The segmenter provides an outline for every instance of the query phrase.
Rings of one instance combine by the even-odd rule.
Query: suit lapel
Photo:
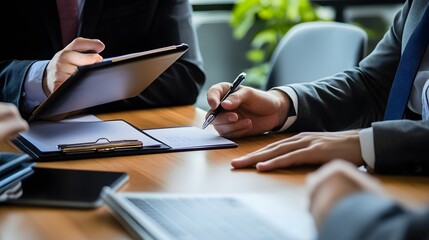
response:
[[[103,0],[86,0],[85,5],[83,11],[83,16],[82,27],[81,31],[80,36],[88,38],[96,38],[95,33],[102,9],[103,5]]]
[[[58,15],[55,0],[41,0],[39,4],[36,5],[40,7],[39,12],[41,12],[43,16],[45,26],[48,30],[49,35],[53,49],[56,52],[62,49],[61,32],[60,28]]]

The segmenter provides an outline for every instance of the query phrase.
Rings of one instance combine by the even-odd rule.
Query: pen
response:
[[[210,114],[204,122],[202,126],[203,130],[204,129],[213,121],[223,108],[221,107],[221,103],[229,96],[234,92],[235,92],[238,86],[244,81],[246,77],[246,73],[242,72],[237,77],[233,82],[231,87],[228,91],[223,97],[220,101],[220,103],[218,107]]]

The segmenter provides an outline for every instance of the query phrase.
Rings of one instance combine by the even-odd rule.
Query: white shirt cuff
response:
[[[32,64],[28,71],[25,79],[24,88],[24,111],[29,112],[48,98],[47,97],[43,90],[42,82],[45,69],[49,61],[47,60],[45,61],[38,61]]]
[[[288,95],[291,100],[295,110],[296,115],[294,116],[289,116],[281,128],[274,132],[282,132],[289,128],[292,124],[296,121],[298,113],[298,98],[296,92],[290,87],[283,86],[281,87],[275,87],[271,89],[274,89],[279,90],[284,92],[284,93]]]
[[[375,151],[374,147],[373,130],[372,128],[366,128],[359,131],[359,138],[361,147],[361,151],[362,157],[365,162],[370,168],[374,169],[375,163]]]

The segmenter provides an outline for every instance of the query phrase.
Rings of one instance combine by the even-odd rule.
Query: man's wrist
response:
[[[30,67],[26,75],[24,82],[23,98],[24,106],[24,112],[30,112],[37,106],[47,98],[43,90],[42,84],[42,80],[46,66],[49,61],[35,61]]]
[[[290,105],[290,99],[287,95],[287,94],[280,90],[274,89],[272,89],[268,91],[268,92],[275,97],[278,101],[277,107],[278,111],[277,110],[278,116],[278,121],[277,119],[278,125],[273,129],[280,129],[283,125],[285,121],[286,121],[288,117],[288,113],[286,110],[288,109],[288,105]]]
[[[274,128],[271,132],[282,132],[289,128],[296,121],[298,112],[298,105],[297,107],[298,98],[296,92],[290,87],[276,87],[270,90],[275,91],[281,92],[281,93],[284,97],[286,99],[287,105],[283,108],[287,108],[287,111],[286,116],[283,121],[280,121],[278,127]]]

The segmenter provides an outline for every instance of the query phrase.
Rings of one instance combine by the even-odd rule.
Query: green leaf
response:
[[[260,62],[264,61],[265,57],[265,52],[261,49],[250,49],[246,54],[247,59],[252,62],[256,63],[260,63]]]
[[[230,22],[233,32],[235,38],[241,39],[247,35],[251,29],[253,34],[250,48],[246,53],[247,59],[255,65],[248,74],[248,78],[253,78],[255,82],[265,79],[266,74],[268,73],[269,61],[280,40],[293,26],[302,22],[314,21],[318,20],[327,19],[322,7],[314,5],[308,0],[240,0],[234,4]]]
[[[264,45],[269,44],[276,43],[277,41],[277,37],[278,35],[276,31],[272,29],[268,29],[259,32],[255,35],[251,43],[251,46],[255,48],[262,48]]]

